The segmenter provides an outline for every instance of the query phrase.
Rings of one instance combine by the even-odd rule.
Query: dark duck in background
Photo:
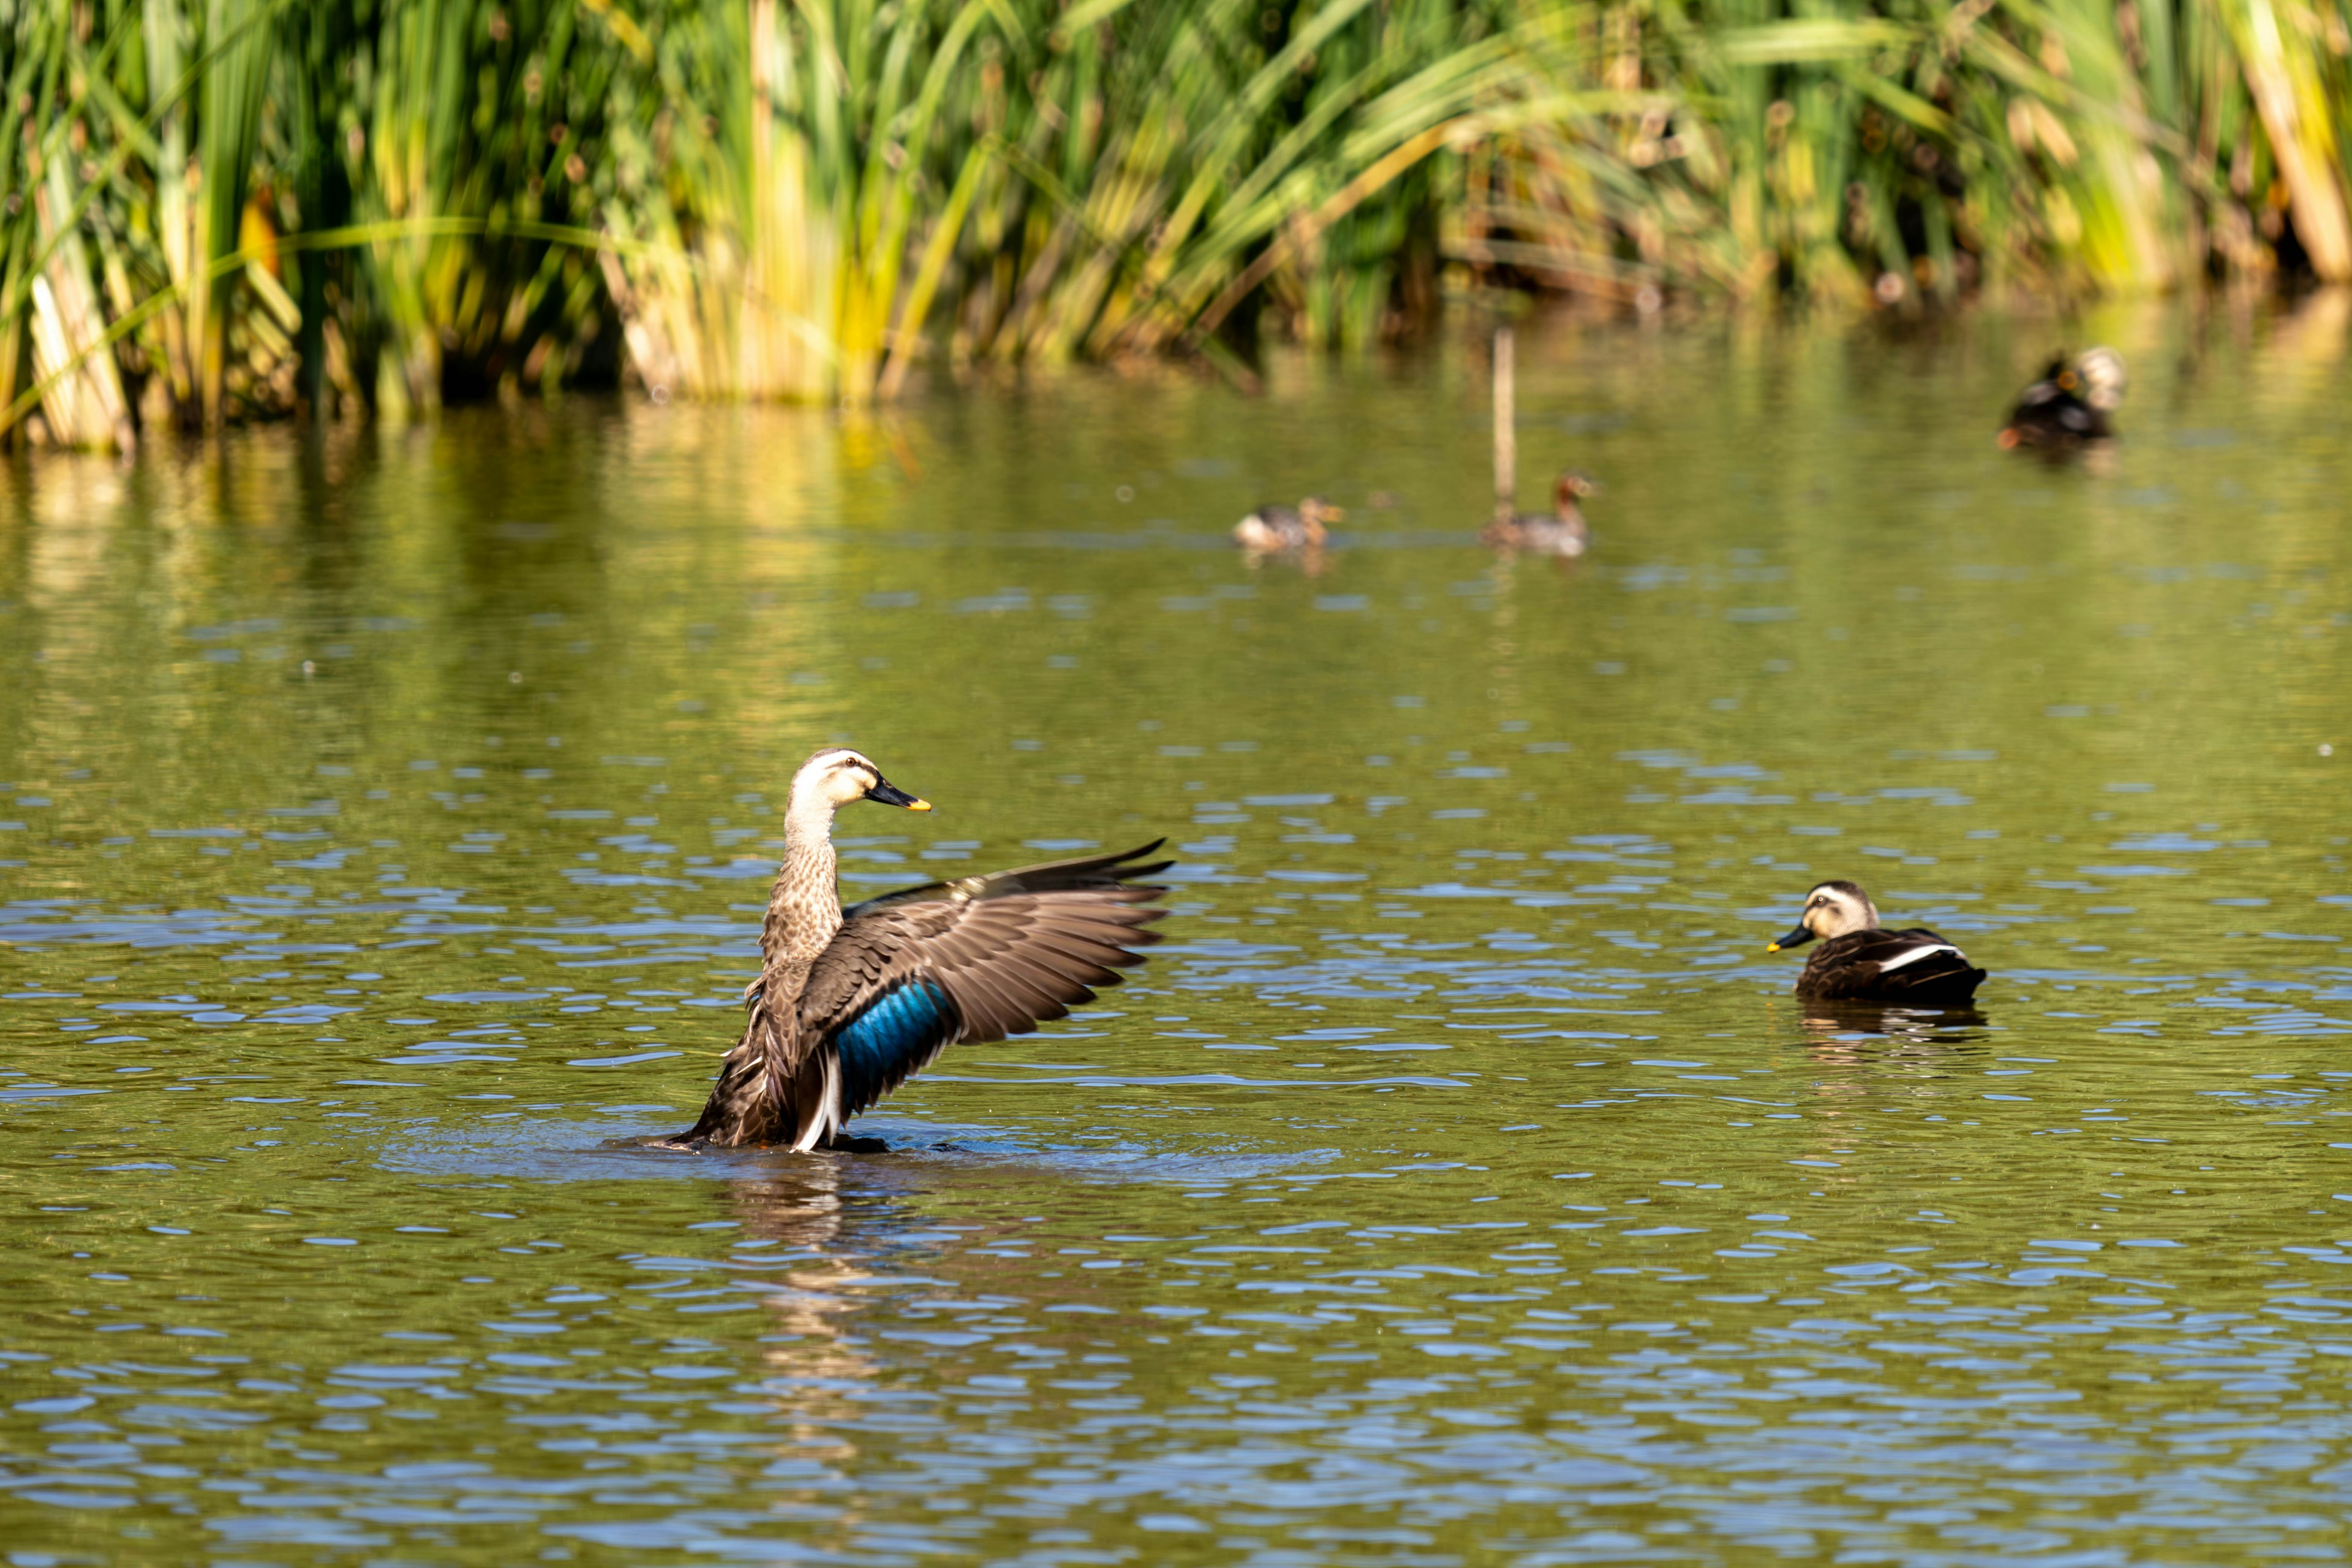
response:
[[[726,1056],[703,1114],[690,1131],[656,1142],[670,1148],[781,1144],[801,1152],[841,1144],[844,1124],[928,1065],[949,1044],[1001,1039],[1065,1016],[1142,959],[1133,950],[1159,940],[1147,927],[1166,912],[1148,907],[1166,889],[1136,883],[1171,864],[1144,859],[1159,846],[909,888],[843,909],[838,900],[831,825],[837,807],[861,800],[924,812],[930,806],[887,782],[870,760],[845,747],[818,751],[794,775],[786,817],[784,851],[761,932],[762,973],[746,990],[747,1024],[740,1040]]]
[[[2062,355],[2052,362],[2041,378],[2025,389],[1997,439],[2004,449],[2026,447],[2064,450],[2110,439],[2114,434],[2110,418],[2122,401],[2126,383],[2123,359],[2112,348],[2093,348],[2071,362]]]
[[[1809,892],[1799,927],[1769,944],[1768,951],[1780,952],[1821,940],[1795,983],[1796,995],[1814,999],[1882,1002],[1928,1007],[1966,1007],[1987,972],[1971,966],[1959,948],[1926,928],[1895,931],[1880,928],[1878,912],[1862,888],[1849,881],[1834,880],[1817,885]]]

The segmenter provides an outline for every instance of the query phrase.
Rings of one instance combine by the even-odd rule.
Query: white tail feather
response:
[[[801,1128],[792,1147],[794,1152],[807,1152],[817,1147],[840,1122],[840,1082],[837,1058],[830,1049],[819,1053],[824,1083],[820,1103],[806,1126]]]

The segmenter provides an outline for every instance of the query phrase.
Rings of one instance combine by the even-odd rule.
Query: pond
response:
[[[0,1325],[0,1532],[10,1563],[2114,1563],[2339,1560],[2352,1545],[2352,564],[2346,310],[2326,298],[2291,310],[2115,310],[2074,334],[2118,345],[2135,379],[2106,459],[2053,465],[1995,448],[1993,431],[2062,329],[1989,315],[1918,331],[1557,325],[1521,333],[1522,495],[1560,463],[1597,475],[1594,552],[1567,569],[1480,550],[1489,435],[1482,363],[1454,342],[1381,361],[1276,360],[1261,397],[1171,375],[1056,377],[939,396],[883,418],[583,400],[312,437],[274,429],[116,462],[53,455],[0,468],[1,1206],[12,1284]],[[888,1152],[664,1154],[626,1142],[688,1124],[736,1026],[793,767],[829,742],[856,743],[936,812],[844,811],[846,894],[1168,836],[1179,850],[1165,942],[1130,984],[1033,1037],[956,1049],[857,1125]],[[1860,880],[1895,923],[1933,925],[1990,971],[1975,1016],[1813,1016],[1769,942],[1825,877]],[[1242,560],[1225,531],[1250,505],[1313,489],[1349,509],[1318,569]]]

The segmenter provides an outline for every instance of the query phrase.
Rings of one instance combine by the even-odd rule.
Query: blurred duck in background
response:
[[[1498,550],[1518,551],[1570,560],[1585,552],[1589,541],[1589,527],[1579,507],[1580,499],[1600,493],[1601,486],[1580,471],[1570,469],[1557,475],[1553,490],[1554,514],[1502,512],[1480,533],[1480,542]]]
[[[2126,388],[2126,370],[2121,357],[2112,349],[2097,346],[2070,361],[2063,355],[2052,361],[2042,377],[2025,389],[1997,439],[2002,448],[2072,449],[2113,437],[2111,416],[2119,406]]]
[[[1233,530],[1237,543],[1246,551],[1258,555],[1284,552],[1309,552],[1318,550],[1328,539],[1327,523],[1342,519],[1343,510],[1319,496],[1307,496],[1294,508],[1277,503],[1264,505],[1245,516]]]

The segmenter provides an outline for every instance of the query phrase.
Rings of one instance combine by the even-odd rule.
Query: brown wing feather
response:
[[[1137,950],[1160,939],[1146,928],[1167,911],[1146,906],[1165,889],[1114,881],[1099,868],[1134,856],[1078,863],[1089,885],[1020,891],[1031,872],[1015,872],[947,887],[939,898],[898,898],[860,907],[816,962],[800,1000],[799,1024],[803,1035],[831,1039],[901,987],[921,981],[943,992],[953,1016],[879,1073],[869,1094],[861,1083],[846,1089],[843,1112],[851,1115],[929,1063],[947,1044],[992,1040],[1026,1032],[1096,999],[1096,988],[1118,983],[1119,970],[1143,962]]]
[[[1168,858],[1143,864],[1143,858],[1161,847],[1164,838],[1122,852],[1039,864],[967,879],[929,883],[890,891],[844,910],[845,921],[890,905],[934,901],[951,896],[980,901],[1014,892],[1039,892],[1088,889],[1125,889],[1155,898],[1161,889],[1129,886],[1167,869],[1175,863]]]
[[[1873,928],[1826,940],[1813,952],[1797,983],[1799,994],[1826,999],[1860,999],[1916,1003],[1922,1006],[1967,1003],[1986,973],[1971,965],[1955,945],[1926,928],[1895,931]],[[1951,952],[1916,958],[1890,969],[1885,964],[1928,945],[1953,948]]]
[[[789,1001],[797,975],[771,973],[751,986],[747,993],[745,1031],[722,1061],[714,1088],[696,1125],[672,1141],[680,1143],[706,1141],[723,1146],[790,1142],[822,1108],[824,1073],[811,1068],[812,1040],[801,1027]]]

